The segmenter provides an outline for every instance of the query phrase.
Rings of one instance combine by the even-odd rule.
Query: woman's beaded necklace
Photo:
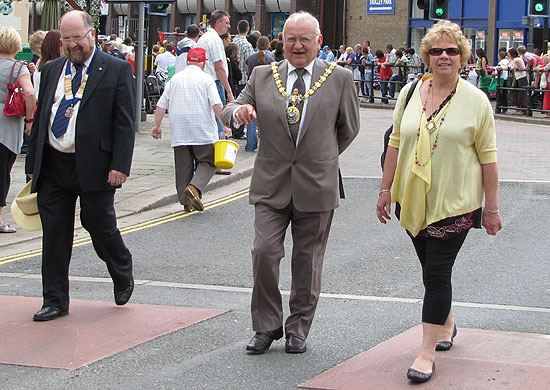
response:
[[[441,128],[445,119],[445,116],[448,109],[449,105],[447,104],[456,93],[456,84],[451,92],[443,101],[437,110],[433,112],[427,120],[425,127],[429,134],[437,130],[436,136],[431,148],[430,156],[424,163],[420,163],[418,159],[418,146],[421,130],[419,126],[416,139],[415,156],[415,164],[421,167],[426,165],[431,159],[437,146],[438,139]],[[426,95],[422,109],[427,118],[426,114],[428,95],[432,96],[431,97],[433,107],[433,95],[432,80],[430,80],[428,86],[428,92]],[[436,117],[438,114],[445,106],[445,111],[443,112],[439,121],[439,126],[436,122]]]

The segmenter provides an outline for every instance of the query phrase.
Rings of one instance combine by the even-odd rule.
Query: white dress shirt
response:
[[[297,74],[293,71],[297,68],[295,67],[287,61],[288,67],[287,74],[286,91],[287,95],[291,96],[292,92],[292,88],[297,78]],[[312,75],[315,59],[307,65],[304,69],[306,70],[302,76],[305,86],[306,93],[310,88],[312,79]],[[301,135],[303,122],[303,118],[305,118],[308,102],[307,98],[304,103],[300,117],[300,121],[299,130],[297,136],[297,145],[299,141]],[[239,123],[236,119],[236,111],[241,107],[236,107],[232,114],[234,127],[239,127]],[[286,104],[287,109],[289,104],[289,99],[287,99]]]
[[[292,93],[292,88],[294,83],[297,79],[297,75],[295,71],[296,67],[295,67],[288,61],[288,67],[286,88],[286,92],[289,97]],[[311,85],[313,68],[315,59],[307,65],[304,69],[306,70],[302,77],[304,81],[305,87],[305,91],[307,92]],[[298,130],[296,145],[298,144],[302,131],[303,122],[303,118],[305,118],[307,109],[308,101],[309,98],[305,100],[300,117],[299,132]],[[287,100],[286,108],[288,108],[289,100]]]
[[[54,104],[52,105],[50,117],[48,134],[49,144],[56,150],[67,153],[75,153],[75,137],[76,123],[80,105],[80,100],[74,107],[74,114],[69,120],[67,130],[63,135],[58,138],[52,133],[51,128],[58,108],[62,100],[65,95],[64,84],[65,71],[66,67],[66,62],[64,63],[58,82],[54,97]],[[93,56],[93,55],[84,62],[82,72],[82,78],[84,78]],[[71,66],[71,77],[75,77],[76,69],[72,63]]]

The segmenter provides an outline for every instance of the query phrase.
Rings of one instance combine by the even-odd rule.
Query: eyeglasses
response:
[[[448,56],[456,56],[460,54],[460,49],[455,47],[449,47],[447,48],[432,48],[428,51],[430,55],[435,56],[441,56],[444,51],[446,52]]]
[[[90,29],[84,34],[80,36],[76,37],[60,38],[60,41],[63,43],[69,43],[71,40],[73,43],[77,43],[79,42],[87,36],[92,30],[93,29]]]
[[[312,37],[308,36],[303,36],[299,37],[289,36],[284,38],[286,42],[290,44],[294,44],[298,41],[303,45],[307,45],[314,41],[317,36],[318,38],[319,34],[316,34],[316,35]]]

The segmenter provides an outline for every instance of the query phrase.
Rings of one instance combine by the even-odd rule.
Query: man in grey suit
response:
[[[113,202],[115,190],[125,182],[130,170],[135,136],[134,123],[135,92],[130,64],[103,52],[95,47],[95,31],[91,17],[83,11],[70,11],[62,17],[60,23],[61,40],[65,56],[46,64],[41,74],[40,98],[32,130],[26,161],[26,172],[33,177],[32,191],[37,193],[37,201],[43,228],[42,276],[44,301],[42,308],[32,317],[36,321],[47,321],[69,314],[69,266],[73,241],[76,198],[80,199],[80,217],[82,225],[90,234],[95,251],[106,264],[114,284],[114,296],[116,304],[125,305],[133,292],[132,258],[119,233]]]
[[[315,58],[322,44],[318,21],[309,13],[301,12],[291,15],[286,21],[283,32],[285,61],[255,68],[246,87],[236,100],[226,106],[222,112],[222,119],[227,126],[234,122],[247,124],[257,118],[261,138],[250,188],[250,203],[255,205],[255,237],[252,251],[254,280],[251,307],[254,335],[246,349],[252,355],[266,352],[274,341],[283,337],[283,320],[282,298],[278,286],[280,261],[284,255],[284,239],[287,228],[290,223],[293,241],[292,260],[292,281],[290,299],[290,314],[284,325],[286,337],[285,351],[289,353],[302,353],[306,351],[306,341],[315,312],[320,292],[322,265],[334,209],[338,206],[342,191],[339,170],[338,156],[347,148],[359,131],[359,110],[352,73],[342,68]]]

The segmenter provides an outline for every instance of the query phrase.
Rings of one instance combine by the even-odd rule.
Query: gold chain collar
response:
[[[282,84],[278,70],[278,67],[275,62],[271,64],[271,67],[276,85],[281,95],[287,99],[290,99],[290,103],[294,106],[305,100],[313,94],[326,81],[328,76],[332,73],[333,69],[337,66],[337,62],[331,62],[330,66],[325,70],[324,74],[320,77],[318,81],[314,83],[312,87],[303,95],[295,94],[293,93],[290,97],[286,92],[286,88]]]

